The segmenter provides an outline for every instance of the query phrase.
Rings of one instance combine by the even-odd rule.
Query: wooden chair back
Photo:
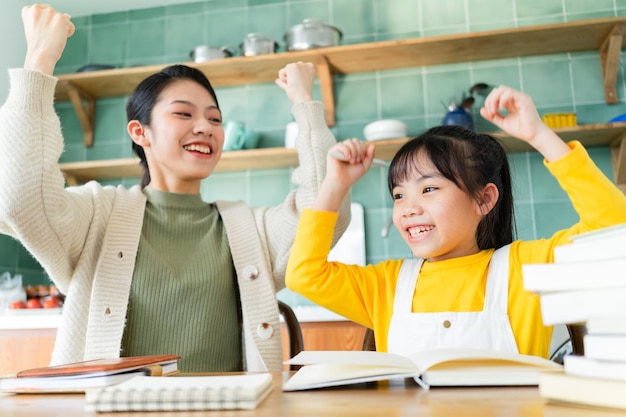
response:
[[[284,322],[285,322],[289,338],[289,357],[292,358],[304,349],[302,330],[299,322],[295,314],[289,305],[279,300],[278,303],[279,312],[283,318]],[[300,367],[296,365],[290,365],[290,370],[296,370]]]

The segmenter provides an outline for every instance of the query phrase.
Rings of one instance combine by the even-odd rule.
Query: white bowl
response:
[[[366,125],[363,132],[366,140],[370,141],[388,139],[403,138],[407,136],[408,132],[408,128],[406,124],[400,120],[388,119],[383,120],[379,120]]]

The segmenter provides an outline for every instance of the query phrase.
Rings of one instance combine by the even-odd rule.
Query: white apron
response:
[[[490,262],[487,280],[483,312],[454,312],[412,313],[412,299],[423,259],[405,259],[400,271],[395,293],[394,310],[391,320],[388,337],[388,352],[408,356],[423,350],[439,348],[468,348],[487,349],[518,353],[517,347],[507,314],[508,298],[508,262],[510,245],[508,245],[495,251]]]

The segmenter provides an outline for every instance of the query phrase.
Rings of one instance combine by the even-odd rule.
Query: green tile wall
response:
[[[344,44],[496,29],[626,14],[626,0],[470,0],[273,0],[211,0],[148,9],[75,18],[77,32],[70,40],[57,69],[58,73],[72,72],[88,63],[105,63],[121,66],[164,64],[188,61],[190,51],[198,44],[226,45],[236,52],[243,37],[250,32],[262,32],[279,42],[281,52],[285,49],[283,35],[287,29],[306,18],[316,18],[342,29]],[[590,52],[459,64],[335,77],[337,126],[332,129],[339,139],[362,135],[363,126],[378,118],[398,118],[408,123],[412,135],[439,123],[445,113],[445,102],[458,97],[477,81],[511,85],[533,95],[541,111],[576,111],[580,123],[604,122],[626,111],[626,88],[622,67],[618,77],[619,104],[611,106],[604,103],[598,53]],[[541,158],[535,153],[509,154],[513,173],[518,236],[524,239],[544,237],[574,222],[577,218],[564,194],[542,165]],[[216,89],[226,120],[239,120],[262,133],[261,147],[282,146],[285,124],[292,120],[284,93],[271,83]],[[91,149],[83,146],[80,124],[70,104],[66,102],[56,104],[66,137],[66,148],[62,162],[127,157],[131,156],[130,143],[125,130],[124,97],[98,100],[95,144]],[[387,194],[385,171],[374,167],[353,189],[354,200],[365,206],[367,261],[371,262],[410,255],[397,231],[392,228],[387,238],[381,238],[381,231],[391,213],[391,201]],[[279,203],[293,186],[290,182],[291,169],[215,173],[203,183],[202,192],[206,199],[243,199],[254,205]],[[39,283],[46,279],[40,267],[20,244],[7,236],[0,236],[0,270],[24,275],[26,283]],[[612,178],[608,147],[590,149],[593,159]],[[306,299],[284,292],[281,297],[295,304],[307,304]],[[495,130],[474,112],[477,129]],[[138,182],[135,178],[121,180],[127,187]],[[314,93],[317,99],[322,98],[317,86]]]

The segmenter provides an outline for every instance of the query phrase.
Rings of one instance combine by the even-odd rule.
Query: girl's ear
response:
[[[145,133],[144,127],[139,121],[135,120],[128,121],[127,130],[133,142],[143,147],[149,146],[150,144],[149,140],[146,138]]]
[[[499,196],[499,192],[496,185],[492,183],[488,183],[484,188],[482,194],[478,207],[479,213],[480,215],[485,216],[491,211],[496,204],[498,200]]]

